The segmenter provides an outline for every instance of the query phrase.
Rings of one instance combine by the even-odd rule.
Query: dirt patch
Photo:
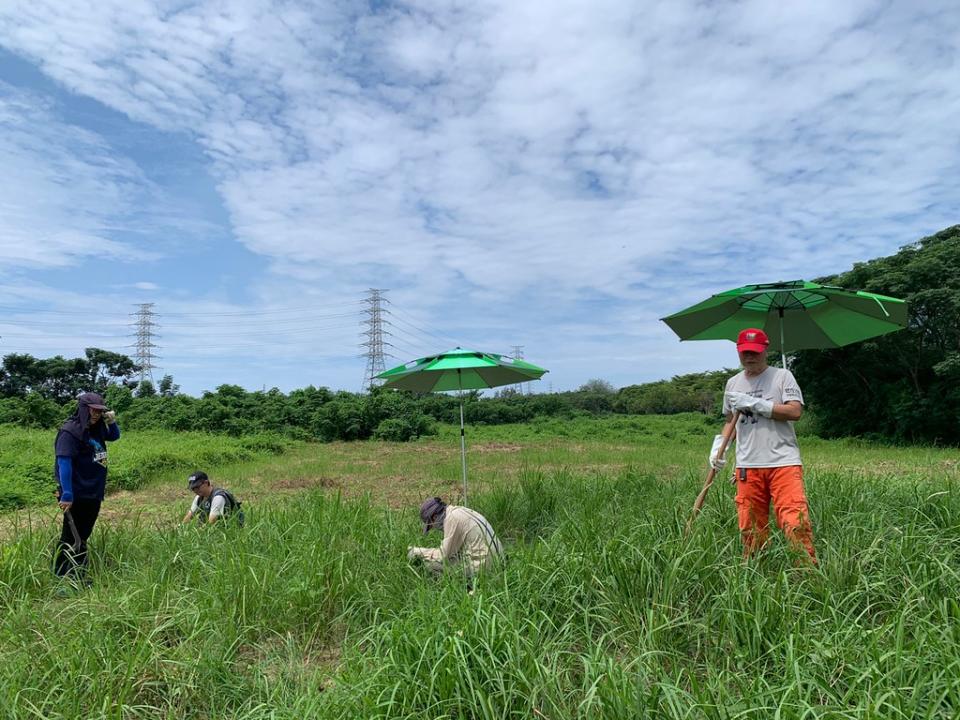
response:
[[[271,681],[316,679],[318,673],[325,675],[320,680],[320,689],[327,690],[335,684],[333,677],[340,665],[341,649],[339,645],[322,645],[295,639],[289,634],[269,639],[259,644],[241,646],[237,651],[235,661],[242,673],[258,670]]]
[[[469,452],[476,452],[480,453],[493,452],[506,452],[513,453],[522,451],[525,446],[501,442],[488,442],[486,443],[475,443],[470,446]]]
[[[320,487],[325,488],[343,488],[343,483],[335,479],[326,476],[316,477],[311,477],[299,476],[301,477],[286,478],[275,480],[270,483],[270,489],[277,490],[295,490]]]

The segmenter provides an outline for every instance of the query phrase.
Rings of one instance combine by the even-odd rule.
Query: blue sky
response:
[[[224,383],[290,389],[310,384],[357,390],[362,382],[361,298],[369,287],[388,288],[396,362],[461,344],[501,353],[522,344],[527,358],[552,370],[540,384],[566,390],[598,376],[617,386],[736,363],[730,342],[680,343],[658,318],[721,290],[751,282],[815,277],[894,250],[958,220],[960,79],[957,42],[960,12],[949,2],[582,2],[198,2],[10,0],[0,10],[0,352],[78,355],[89,345],[130,351],[134,304],[154,301],[159,323],[157,374],[170,373],[186,392],[197,393]]]

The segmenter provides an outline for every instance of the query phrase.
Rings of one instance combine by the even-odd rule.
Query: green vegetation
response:
[[[954,226],[906,247],[894,255],[858,264],[847,272],[821,281],[907,299],[910,304],[910,328],[870,341],[830,351],[797,352],[794,371],[809,401],[817,406],[818,432],[826,436],[863,435],[910,442],[960,443],[960,226]]]
[[[109,490],[133,490],[172,471],[188,472],[194,468],[253,459],[265,453],[280,454],[292,442],[280,436],[265,434],[236,438],[191,432],[171,433],[155,431],[124,432],[120,441],[110,444]],[[52,501],[56,487],[53,472],[53,449],[54,433],[46,430],[27,430],[0,425],[0,510]]]
[[[960,444],[960,225],[909,245],[894,255],[855,265],[851,271],[818,281],[904,298],[910,302],[910,326],[906,330],[837,350],[794,352],[792,368],[817,419],[812,430],[826,437],[859,436],[890,441]],[[434,434],[437,423],[457,423],[459,415],[458,398],[445,395],[416,396],[377,389],[366,395],[309,386],[286,394],[279,391],[249,392],[235,385],[223,385],[197,398],[182,394],[169,375],[156,386],[133,381],[137,368],[128,357],[90,347],[83,358],[37,358],[21,354],[6,355],[0,366],[0,424],[53,429],[73,411],[73,399],[80,390],[103,391],[110,406],[119,411],[123,429],[197,431],[238,436],[261,433],[279,433],[295,439],[327,441],[377,439],[405,442]],[[639,415],[696,412],[717,418],[724,384],[735,368],[692,374],[617,389],[601,379],[591,379],[574,392],[524,394],[510,387],[485,396],[476,392],[466,393],[465,418],[472,426],[527,423],[544,418],[596,417],[611,414]]]
[[[47,563],[57,529],[52,514],[20,522],[0,551],[0,715],[13,718],[637,718],[948,718],[960,712],[960,602],[960,470],[951,451],[802,438],[821,570],[797,568],[787,547],[776,541],[759,560],[741,564],[730,485],[718,481],[690,538],[681,530],[701,481],[714,423],[697,414],[668,417],[627,417],[477,428],[469,437],[471,476],[480,490],[471,501],[509,542],[510,561],[504,573],[484,578],[471,597],[455,577],[428,581],[405,563],[405,546],[422,541],[413,500],[429,489],[457,484],[455,432],[444,426],[439,437],[402,445],[381,442],[295,445],[265,472],[274,493],[249,505],[246,529],[178,527],[183,502],[122,522],[103,519],[93,537],[93,588],[59,599]],[[276,494],[293,481],[315,484],[294,496]],[[398,506],[386,506],[392,487],[409,493]]]
[[[725,369],[717,371],[676,376],[669,380],[624,387],[620,390],[615,403],[615,410],[631,414],[671,414],[685,412],[699,412],[719,417],[722,403],[722,395],[727,380],[739,370]]]

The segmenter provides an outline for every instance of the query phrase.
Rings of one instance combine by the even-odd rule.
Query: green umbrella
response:
[[[798,280],[787,282],[748,285],[716,294],[704,301],[662,319],[682,340],[736,339],[741,330],[751,327],[762,328],[770,339],[770,349],[780,351],[785,368],[787,350],[836,348],[901,329],[908,325],[907,301],[881,295]]]
[[[462,391],[489,388],[539,379],[547,370],[527,362],[504,355],[480,352],[458,347],[450,351],[412,361],[381,373],[377,377],[386,381],[384,387],[422,393],[458,390],[460,399],[460,425],[462,469],[464,490],[464,502],[467,502],[467,480],[463,401]]]

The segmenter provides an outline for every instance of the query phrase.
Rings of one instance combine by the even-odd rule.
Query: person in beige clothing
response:
[[[419,560],[433,573],[440,574],[449,566],[461,567],[469,582],[481,569],[490,569],[505,557],[502,545],[488,521],[479,513],[466,507],[446,504],[438,497],[432,497],[423,502],[420,509],[420,517],[424,524],[424,535],[435,529],[441,530],[443,538],[440,548],[422,547],[408,547],[408,558],[411,562]]]

